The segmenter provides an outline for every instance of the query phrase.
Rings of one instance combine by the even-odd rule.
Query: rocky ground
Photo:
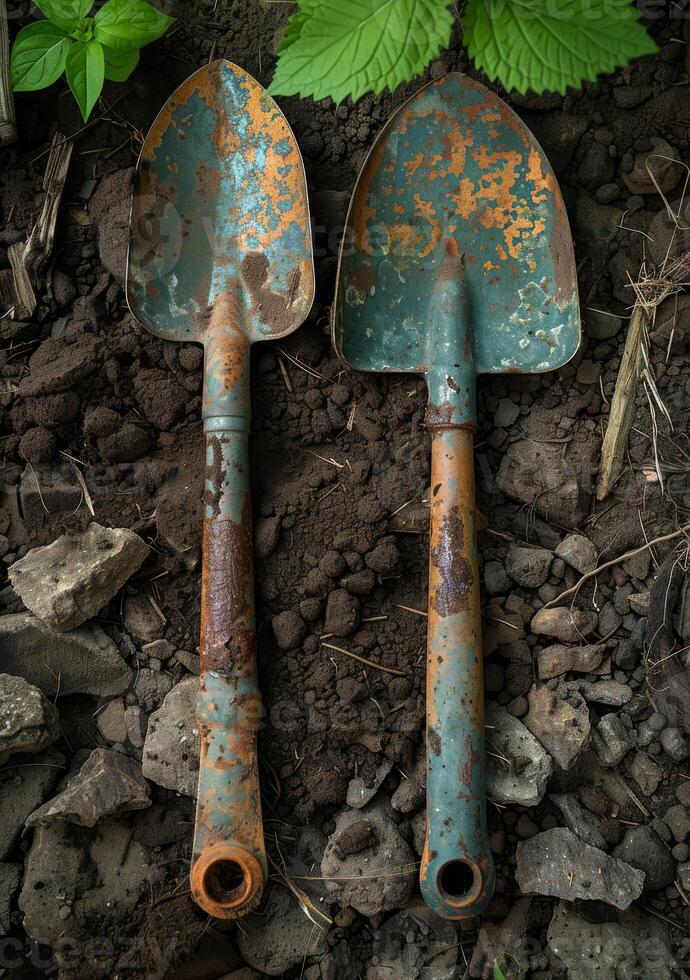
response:
[[[683,195],[690,106],[682,23],[665,14],[653,23],[660,54],[568,97],[515,98],[514,106],[543,143],[562,183],[576,240],[585,335],[578,358],[556,375],[484,379],[480,384],[477,447],[484,597],[490,832],[497,869],[496,895],[482,920],[456,925],[435,919],[419,900],[416,878],[424,825],[424,669],[429,441],[423,426],[425,387],[421,378],[356,376],[337,363],[327,336],[338,233],[356,172],[379,127],[408,92],[342,105],[282,102],[305,155],[315,226],[319,296],[306,326],[279,345],[255,349],[253,361],[253,472],[261,687],[267,712],[260,743],[265,822],[273,873],[262,909],[238,927],[208,921],[191,902],[187,885],[198,747],[193,715],[198,657],[201,464],[201,349],[161,342],[139,328],[127,311],[122,288],[131,170],[145,129],[175,85],[212,55],[230,58],[267,83],[288,5],[241,0],[163,3],[180,20],[170,36],[146,52],[130,84],[108,87],[93,124],[83,130],[65,87],[17,98],[21,142],[0,152],[0,268],[7,268],[7,247],[26,238],[40,208],[45,152],[55,132],[77,135],[54,248],[31,319],[0,311],[0,503],[0,976],[236,980],[267,975],[321,980],[492,977],[497,962],[506,977],[664,980],[690,968],[690,749],[686,670],[690,609],[685,587],[687,538],[645,546],[687,524],[690,302],[682,293],[660,304],[650,338],[649,369],[674,428],[640,385],[625,469],[606,501],[593,497],[601,446],[633,296],[630,282],[688,246]],[[431,77],[466,64],[458,43],[429,69]],[[650,150],[670,160],[654,169],[663,199],[645,167]],[[559,598],[604,561],[608,569]],[[345,649],[394,672],[362,666]]]

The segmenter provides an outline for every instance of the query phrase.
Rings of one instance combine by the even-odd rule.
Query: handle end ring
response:
[[[258,861],[248,850],[233,844],[218,843],[204,850],[193,864],[190,876],[192,895],[196,903],[212,917],[224,919],[235,919],[243,916],[256,907],[260,901],[264,885],[264,873]]]

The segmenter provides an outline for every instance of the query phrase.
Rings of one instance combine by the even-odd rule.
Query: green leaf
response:
[[[299,38],[303,26],[308,19],[308,14],[304,10],[300,9],[289,18],[282,36],[277,48],[277,53],[279,54],[287,49],[293,42]]]
[[[113,81],[122,82],[127,80],[137,65],[139,60],[139,51],[135,50],[129,51],[114,50],[106,47],[103,48],[105,60],[105,78]]]
[[[449,42],[453,18],[445,0],[336,0],[327,4],[311,0],[302,0],[299,12],[293,16],[282,43],[275,75],[269,90],[272,94],[310,96],[318,100],[329,96],[339,103],[349,94],[355,101],[367,92],[379,93],[387,88],[392,89],[420,73],[431,59]]]
[[[493,980],[506,980],[506,976],[496,960],[493,965]]]
[[[655,52],[658,48],[639,21],[639,13],[628,0],[550,0],[547,5],[539,0],[468,0],[464,20],[464,38],[469,53],[477,67],[483,69],[492,81],[498,79],[506,90],[565,93],[568,86],[578,87],[584,81],[593,81],[601,72],[610,72],[634,58]]]
[[[110,0],[96,13],[94,37],[105,46],[118,50],[137,50],[162,36],[174,20],[161,12],[145,0]]]
[[[19,31],[12,48],[11,63],[12,86],[15,91],[33,91],[47,87],[57,80],[64,71],[70,42],[62,29],[46,20],[40,20],[26,26]]]
[[[78,104],[83,118],[86,122],[102,90],[104,79],[104,53],[101,44],[94,40],[86,42],[77,42],[71,47],[67,57],[66,69],[67,79],[71,89]]]
[[[93,5],[93,0],[34,0],[35,4],[50,21],[68,32],[76,26],[82,18],[86,16]]]

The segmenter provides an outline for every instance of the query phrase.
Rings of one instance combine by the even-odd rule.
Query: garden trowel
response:
[[[488,842],[485,803],[483,679],[479,580],[476,545],[473,438],[476,422],[476,379],[478,374],[546,372],[565,364],[579,348],[580,328],[575,264],[568,222],[557,183],[545,155],[521,120],[488,89],[465,75],[450,74],[423,88],[391,118],[378,138],[360,174],[350,206],[341,250],[333,322],[335,347],[350,366],[365,371],[421,373],[427,378],[429,398],[425,421],[432,440],[427,673],[427,831],[419,881],[425,901],[440,915],[455,920],[480,913],[491,899],[495,872]]]
[[[256,674],[256,641],[248,444],[250,424],[250,346],[254,341],[275,340],[298,328],[310,310],[315,288],[306,182],[301,156],[290,127],[274,101],[252,77],[228,61],[217,61],[196,72],[175,91],[155,121],[145,141],[138,164],[132,209],[127,294],[132,312],[142,325],[163,339],[202,343],[205,351],[203,413],[206,445],[200,647],[200,688],[197,716],[201,747],[196,824],[191,869],[191,891],[196,902],[213,917],[236,918],[258,905],[267,874],[256,749],[261,707]]]

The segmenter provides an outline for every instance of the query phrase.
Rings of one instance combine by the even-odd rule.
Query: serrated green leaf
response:
[[[104,53],[101,45],[98,41],[92,40],[87,42],[77,42],[71,47],[67,57],[66,68],[67,80],[78,104],[84,121],[88,121],[89,116],[102,90],[104,81]]]
[[[464,39],[469,53],[477,67],[483,69],[492,81],[498,79],[506,90],[565,93],[568,86],[578,87],[585,81],[593,81],[600,73],[612,71],[637,57],[655,52],[658,47],[639,21],[639,13],[628,0],[550,0],[548,5],[532,0],[468,0],[464,18]]]
[[[94,38],[105,46],[115,50],[137,50],[162,36],[174,20],[161,12],[145,0],[109,0],[95,15]]]
[[[297,23],[289,33],[288,44],[282,43],[274,78],[269,90],[273,94],[310,96],[318,100],[331,96],[338,103],[349,95],[356,100],[368,92],[378,93],[387,88],[391,90],[420,73],[428,63],[449,42],[453,18],[445,0],[330,0],[326,3],[305,0],[296,15]]]
[[[277,53],[279,54],[287,49],[293,42],[299,38],[302,27],[308,18],[308,14],[301,10],[299,10],[290,17],[287,23],[282,37],[277,48]]]
[[[104,47],[103,49],[105,61],[105,78],[112,81],[122,82],[127,80],[137,65],[139,60],[139,50],[127,51],[118,51]]]
[[[14,42],[11,57],[11,72],[13,91],[34,91],[47,87],[57,80],[64,71],[70,42],[64,31],[56,25],[47,20],[40,20],[26,26],[20,30]]]
[[[34,0],[35,5],[50,21],[68,32],[79,23],[82,18],[86,16],[93,5],[93,0]]]

